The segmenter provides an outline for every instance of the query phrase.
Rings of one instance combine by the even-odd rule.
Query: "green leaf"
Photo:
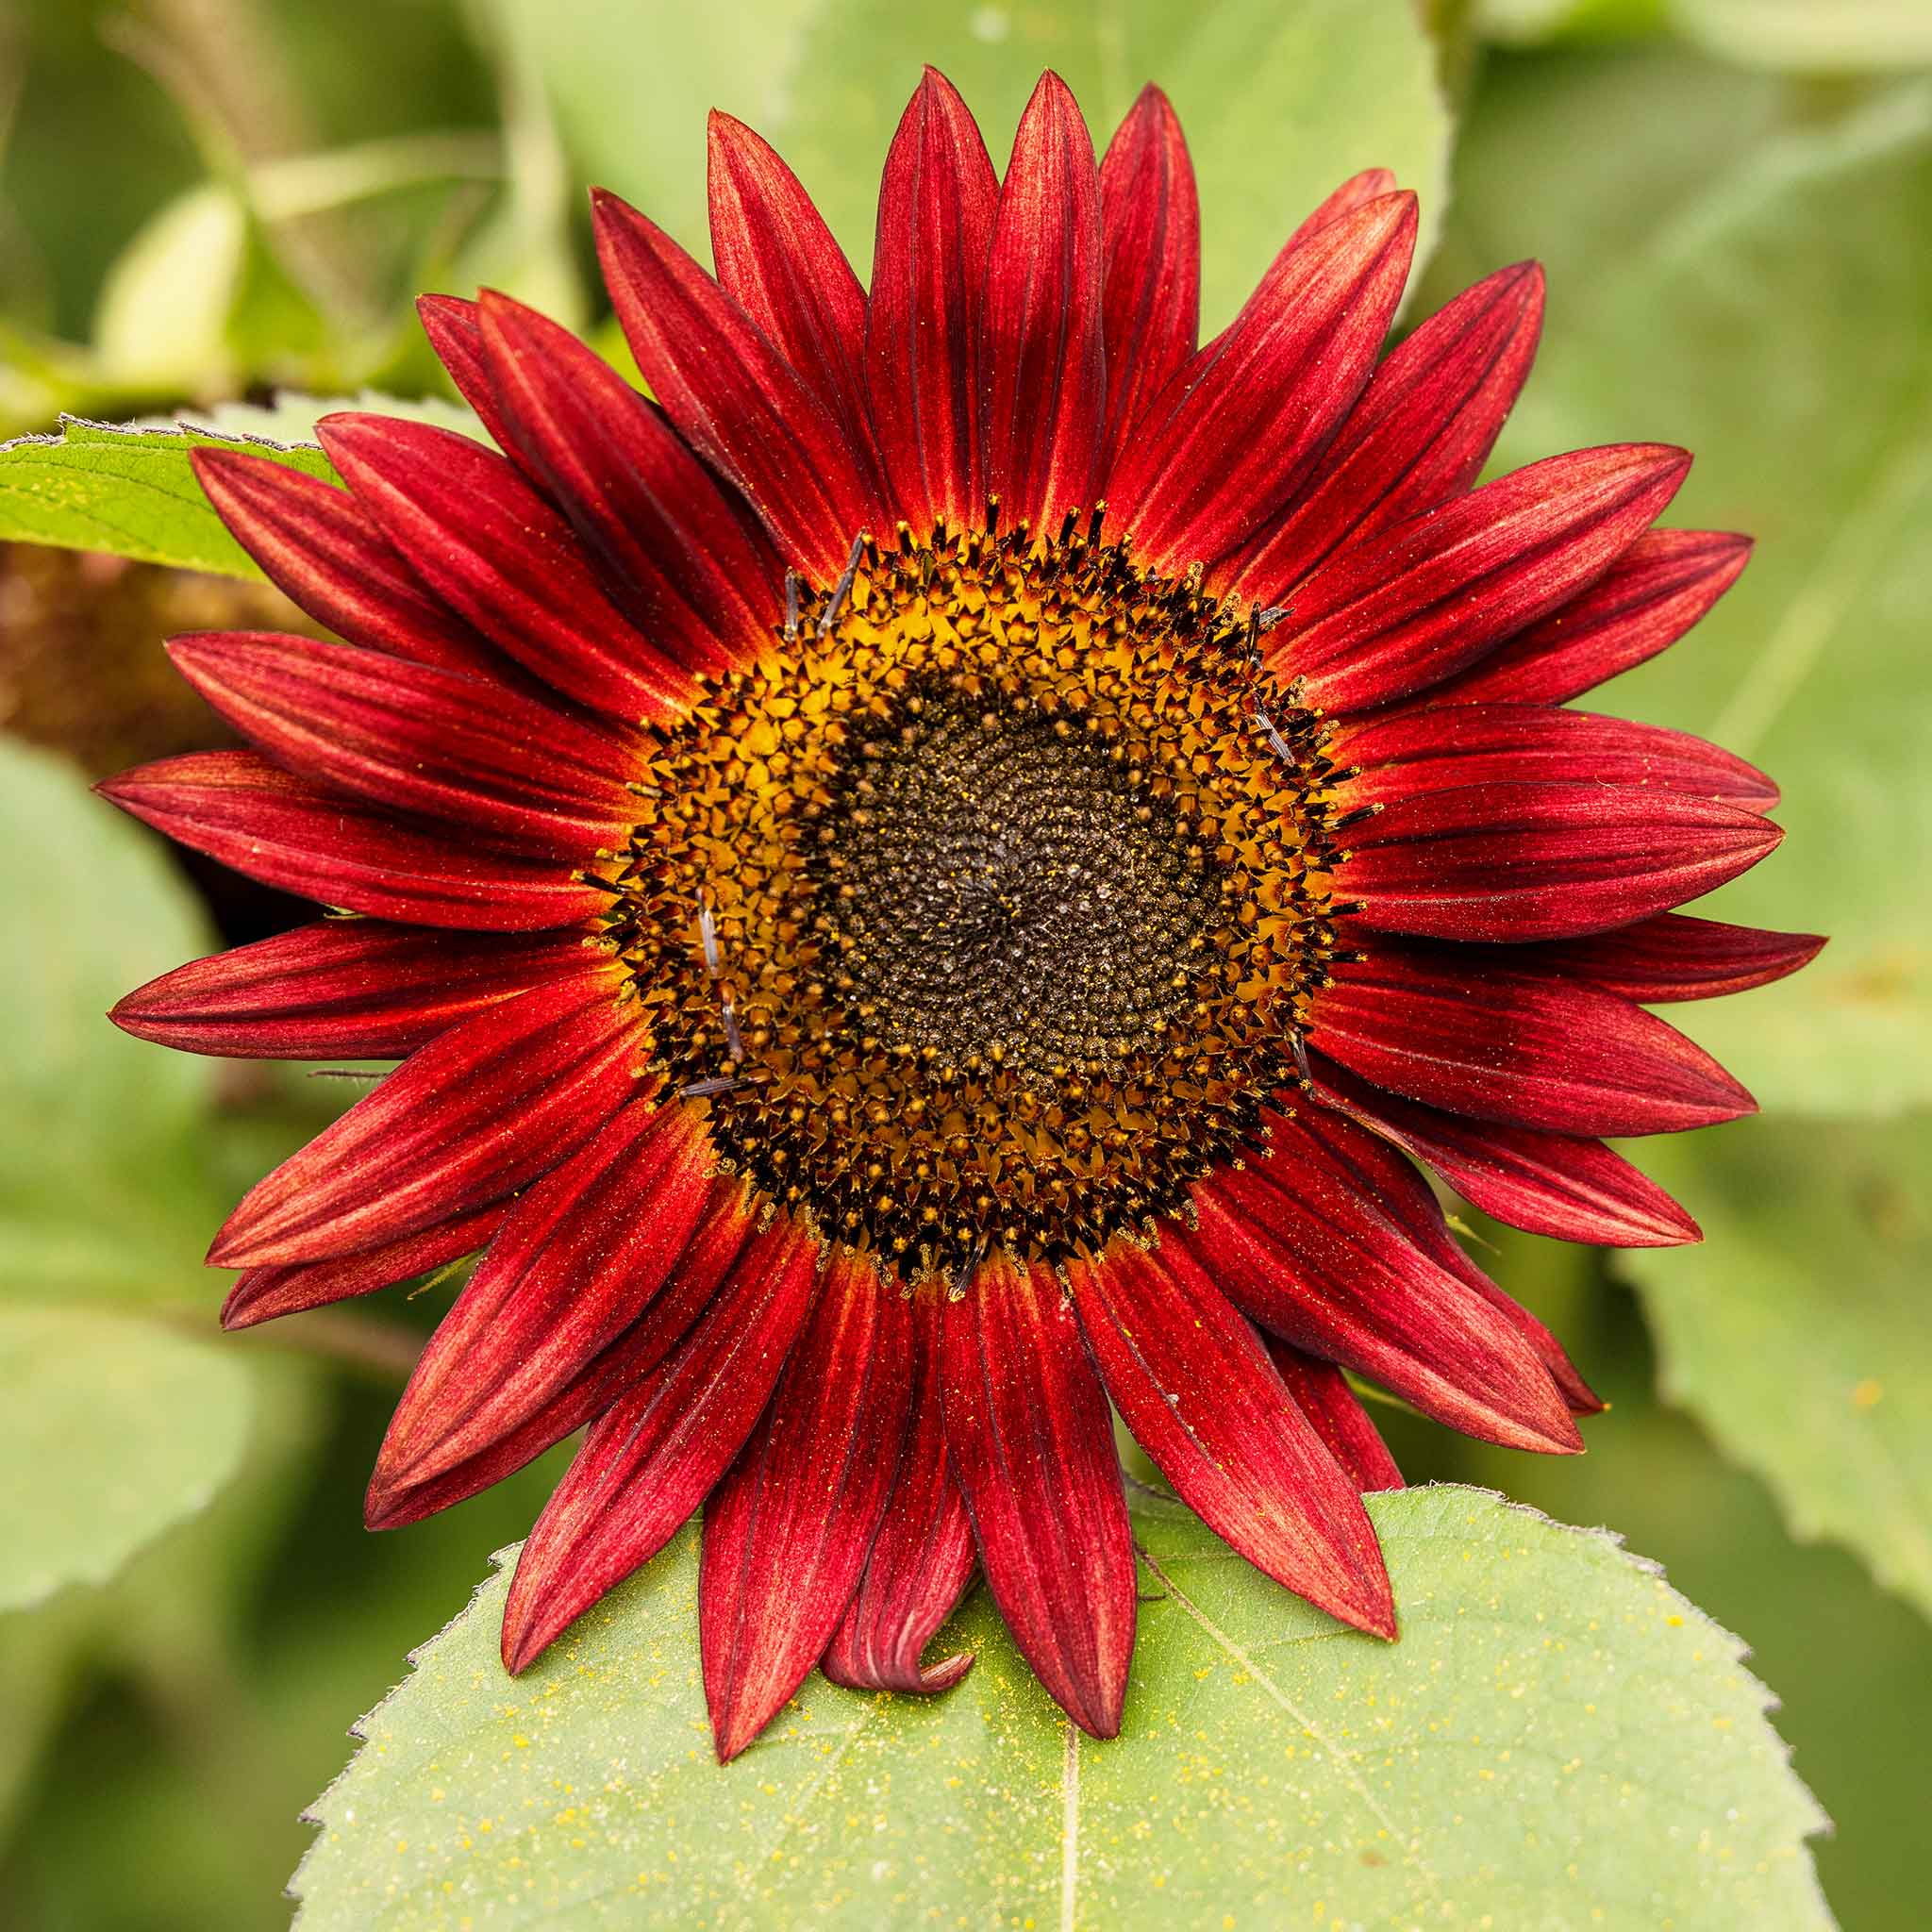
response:
[[[716,105],[748,122],[782,151],[814,195],[862,276],[870,272],[878,176],[892,131],[926,60],[947,72],[980,119],[996,163],[1003,167],[1019,116],[1042,67],[1056,68],[1078,95],[1102,146],[1147,80],[1170,92],[1187,128],[1200,179],[1206,259],[1204,325],[1211,331],[1231,316],[1296,223],[1344,177],[1364,167],[1386,164],[1423,194],[1424,252],[1443,206],[1451,123],[1435,80],[1433,52],[1410,0],[1212,0],[1181,8],[1165,0],[1129,0],[1110,8],[1039,0],[911,12],[889,0],[758,0],[724,14],[695,8],[641,11],[627,0],[494,0],[508,21],[530,30],[569,142],[595,177],[637,203],[702,258],[706,250],[704,110]]]
[[[1648,150],[1651,108],[1561,64],[1539,65],[1474,122],[1457,226],[1516,255],[1563,229],[1561,203],[1525,162],[1537,148],[1507,125],[1518,108],[1592,166],[1555,164],[1595,246],[1553,265],[1550,322],[1539,369],[1498,457],[1510,465],[1561,448],[1631,438],[1680,441],[1699,458],[1669,521],[1755,533],[1759,548],[1740,584],[1686,642],[1586,702],[1699,732],[1761,763],[1785,789],[1786,844],[1774,857],[1707,903],[1713,916],[1833,936],[1824,957],[1795,979],[1745,997],[1673,1009],[1672,1019],[1730,1064],[1768,1107],[1846,1114],[1896,1111],[1932,1097],[1932,780],[1923,732],[1932,684],[1923,624],[1932,594],[1932,341],[1924,325],[1932,302],[1932,85],[1897,89],[1842,125],[1765,134],[1757,85],[1717,78],[1699,111],[1696,69],[1680,64],[1667,116],[1695,129],[1662,138],[1667,157],[1743,150],[1727,167],[1660,169]],[[1626,199],[1621,225],[1600,217],[1634,186],[1654,195]]]
[[[1707,1236],[1702,1247],[1624,1254],[1619,1265],[1640,1287],[1658,1341],[1664,1392],[1701,1420],[1725,1453],[1765,1478],[1797,1537],[1845,1541],[1883,1583],[1932,1616],[1932,1338],[1924,1319],[1924,1285],[1932,1275],[1932,1224],[1923,1181],[1932,1165],[1932,1115],[1893,1122],[1822,1128],[1753,1120],[1666,1145],[1649,1164],[1695,1211]]]
[[[408,401],[373,392],[324,400],[285,391],[271,407],[226,403],[174,422],[152,420],[116,425],[63,417],[59,432],[0,443],[0,539],[105,552],[125,558],[244,577],[262,575],[222,525],[192,475],[189,452],[202,446],[242,449],[334,483],[335,473],[312,440],[316,420],[337,409],[363,409],[421,421],[485,439],[476,416],[461,405],[435,397]]]
[[[416,1673],[359,1727],[365,1746],[314,1811],[321,1834],[296,1877],[302,1932],[391,1932],[453,1924],[453,1911],[499,1926],[807,1924],[868,1928],[922,1924],[1079,1926],[1471,1924],[1778,1931],[1829,1925],[1803,1840],[1824,1823],[1765,1722],[1766,1693],[1740,1667],[1740,1646],[1605,1535],[1567,1529],[1483,1491],[1441,1487],[1371,1498],[1403,1608],[1404,1641],[1389,1647],[1342,1628],[1265,1580],[1177,1507],[1143,1505],[1141,1637],[1122,1738],[1102,1745],[1074,1734],[1017,1658],[981,1591],[940,1641],[978,1655],[963,1685],[933,1701],[852,1694],[813,1678],[749,1756],[722,1771],[712,1759],[701,1690],[695,1622],[696,1531],[688,1531],[519,1681],[496,1658],[504,1575],[416,1657]]]
[[[0,1309],[0,1384],[8,1391],[0,1410],[0,1519],[8,1527],[0,1548],[0,1611],[36,1605],[68,1583],[102,1583],[132,1554],[164,1529],[203,1508],[238,1466],[248,1427],[250,1381],[240,1357],[171,1334],[150,1323],[102,1312],[14,1307]]]
[[[1932,64],[1932,11],[1920,0],[1670,0],[1670,15],[1680,31],[1719,56],[1741,64],[1821,74],[1855,73],[1865,70],[1922,68]]]

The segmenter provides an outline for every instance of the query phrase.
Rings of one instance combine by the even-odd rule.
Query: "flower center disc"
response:
[[[945,531],[886,554],[867,543],[841,585],[807,595],[757,666],[721,680],[690,719],[651,733],[641,824],[614,865],[607,942],[625,959],[652,1043],[651,1072],[709,1111],[721,1160],[834,1240],[873,1250],[905,1278],[968,1268],[991,1247],[1055,1263],[1183,1205],[1188,1184],[1254,1132],[1258,1108],[1293,1077],[1296,1033],[1333,949],[1319,723],[1274,693],[1259,665],[1255,635],[1182,580],[1153,576],[1069,522],[1057,541]]]

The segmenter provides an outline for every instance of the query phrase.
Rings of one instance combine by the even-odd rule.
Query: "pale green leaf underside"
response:
[[[1004,168],[1021,111],[1042,68],[1056,68],[1077,94],[1101,149],[1147,81],[1165,88],[1182,117],[1200,180],[1205,263],[1203,325],[1210,332],[1226,322],[1300,219],[1350,173],[1386,165],[1423,195],[1424,250],[1444,204],[1451,122],[1434,78],[1434,54],[1408,0],[1131,0],[1102,8],[1088,0],[1025,0],[930,10],[912,32],[894,0],[755,0],[725,16],[701,8],[641,9],[627,0],[495,0],[526,38],[551,89],[566,136],[595,179],[637,203],[703,259],[708,259],[704,192],[705,110],[715,106],[738,115],[775,144],[812,192],[862,279],[870,275],[880,170],[896,123],[927,60],[948,74],[979,119],[996,166]]]
[[[1830,934],[1833,943],[1802,975],[1745,997],[1673,1009],[1672,1019],[1733,1068],[1767,1108],[1846,1114],[1896,1111],[1932,1100],[1932,774],[1924,731],[1932,688],[1924,627],[1932,593],[1932,352],[1924,324],[1932,301],[1932,84],[1897,89],[1842,126],[1747,140],[1741,158],[1705,172],[1703,187],[1628,236],[1597,230],[1597,244],[1553,279],[1550,326],[1539,366],[1500,453],[1511,464],[1575,444],[1656,436],[1692,447],[1698,461],[1668,521],[1754,533],[1758,544],[1750,568],[1710,618],[1672,652],[1580,703],[1667,723],[1712,738],[1763,765],[1784,788],[1785,846],[1699,910],[1745,923]],[[1579,153],[1624,125],[1594,81],[1543,99],[1525,90],[1514,119],[1571,129]],[[1457,219],[1481,235],[1507,228],[1523,174],[1499,166],[1480,171]],[[1507,154],[1512,114],[1485,138]],[[1573,183],[1586,203],[1569,228],[1590,227],[1589,185]]]
[[[438,398],[409,402],[376,394],[325,400],[289,393],[270,408],[227,404],[181,423],[97,424],[66,417],[56,435],[25,437],[0,445],[0,539],[103,552],[142,561],[257,578],[262,575],[223,525],[194,479],[189,455],[197,446],[232,448],[280,462],[331,483],[336,475],[312,438],[317,418],[338,409],[367,409],[481,435],[473,412]]]
[[[1932,1118],[1923,1114],[1891,1123],[1825,1127],[1752,1121],[1659,1147],[1649,1165],[1693,1208],[1707,1235],[1702,1247],[1627,1253],[1619,1263],[1639,1284],[1658,1339],[1665,1390],[1704,1423],[1724,1450],[1769,1482],[1796,1535],[1846,1541],[1883,1582],[1932,1616],[1932,1330],[1926,1325],[1925,1287],[1932,1278],[1932,1227],[1923,1179],[1932,1169]]]
[[[235,1472],[246,1439],[250,1404],[249,1372],[238,1357],[137,1319],[101,1312],[12,1307],[0,1309],[0,1611],[33,1606],[69,1583],[103,1583],[133,1553],[169,1526],[202,1508]]]
[[[1766,1693],[1740,1666],[1740,1646],[1605,1535],[1567,1529],[1483,1491],[1439,1487],[1372,1498],[1405,1620],[1398,1646],[1352,1634],[1266,1581],[1179,1509],[1143,1505],[1141,1634],[1123,1737],[1108,1746],[1075,1737],[1024,1668],[980,1591],[940,1641],[979,1657],[962,1686],[935,1701],[858,1696],[813,1678],[748,1756],[723,1771],[712,1760],[696,1655],[694,1528],[584,1621],[525,1678],[508,1680],[496,1658],[505,1574],[417,1656],[415,1672],[360,1728],[362,1750],[315,1808],[320,1836],[296,1878],[302,1932],[449,1927],[734,1926],[1444,1924],[1775,1932],[1829,1925],[1803,1840],[1824,1822],[1765,1720]]]

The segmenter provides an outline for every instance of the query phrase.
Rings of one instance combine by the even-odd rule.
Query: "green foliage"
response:
[[[0,1518],[8,1526],[0,1547],[0,1612],[33,1606],[69,1583],[102,1583],[137,1549],[175,1523],[201,1509],[236,1469],[247,1432],[251,1378],[241,1358],[140,1320],[93,1311],[0,1307],[0,1383],[8,1391],[0,1411]]]
[[[953,78],[980,120],[996,164],[1003,168],[1019,116],[1042,67],[1056,68],[1078,95],[1102,147],[1145,81],[1158,80],[1181,113],[1200,178],[1205,256],[1204,325],[1211,332],[1229,318],[1296,223],[1345,176],[1367,166],[1387,165],[1423,194],[1424,249],[1444,207],[1450,124],[1434,77],[1434,52],[1408,0],[1216,0],[1188,8],[1140,0],[1105,11],[1055,0],[932,9],[908,32],[904,8],[889,0],[761,0],[735,9],[728,33],[704,9],[641,11],[627,0],[493,0],[500,11],[532,37],[567,139],[592,177],[630,198],[706,259],[703,108],[713,104],[740,116],[780,148],[815,197],[862,276],[870,271],[878,175],[894,126],[927,60]]]
[[[1319,1901],[1336,1923],[1396,1924],[1479,1909],[1498,1924],[1794,1928],[1828,1925],[1803,1840],[1824,1823],[1763,1720],[1766,1693],[1740,1666],[1740,1646],[1607,1537],[1564,1528],[1480,1491],[1437,1488],[1373,1498],[1404,1615],[1399,1645],[1350,1634],[1260,1576],[1177,1507],[1141,1505],[1142,1624],[1123,1735],[1109,1745],[1077,1738],[1016,1657],[981,1592],[940,1640],[979,1659],[961,1687],[933,1701],[855,1695],[813,1679],[748,1757],[722,1772],[711,1761],[694,1627],[696,1532],[689,1531],[517,1682],[495,1657],[504,1576],[417,1657],[415,1674],[361,1726],[365,1748],[315,1810],[322,1833],[297,1878],[303,1932],[477,1924],[911,1925],[939,1905],[964,1924],[1116,1925],[1303,1923]]]
[[[1668,1150],[1648,1164],[1690,1199],[1707,1234],[1702,1248],[1627,1254],[1619,1266],[1640,1285],[1657,1337],[1665,1392],[1699,1418],[1727,1453],[1766,1479],[1800,1538],[1832,1537],[1851,1544],[1881,1581],[1932,1616],[1932,1335],[1925,1324],[1924,1286],[1932,1274],[1932,1226],[1923,1185],[1932,1162],[1932,1117],[1830,1128],[1753,1120]]]

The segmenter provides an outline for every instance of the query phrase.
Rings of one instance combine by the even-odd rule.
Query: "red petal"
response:
[[[1608,789],[1587,783],[1488,783],[1424,792],[1391,804],[1348,835],[1352,848],[1338,868],[1338,886],[1360,904],[1363,923],[1382,930],[1469,941],[1517,941],[1573,937],[1635,922],[1708,892],[1765,858],[1782,841],[1782,829],[1748,810],[1658,790]]]
[[[700,1582],[700,1623],[704,1679],[718,1758],[729,1762],[760,1733],[818,1661],[858,1589],[907,1443],[914,1363],[911,1307],[895,1283],[882,1283],[869,1258],[835,1258],[767,1411],[706,1507]]]
[[[1820,936],[1757,929],[1669,913],[1624,928],[1582,939],[1541,945],[1524,956],[1540,968],[1580,977],[1641,1004],[1690,1001],[1740,992],[1784,978],[1808,963],[1827,942]]]
[[[754,1208],[749,1190],[740,1180],[714,1180],[704,1218],[667,1282],[647,1306],[642,1316],[573,1378],[565,1388],[509,1434],[496,1438],[442,1474],[413,1484],[378,1468],[369,1489],[364,1517],[370,1529],[388,1529],[417,1522],[471,1497],[521,1468],[597,1416],[662,1363],[685,1338],[753,1237]]]
[[[1368,1085],[1318,1055],[1311,1055],[1317,1095],[1424,1163],[1468,1201],[1501,1222],[1553,1238],[1594,1244],[1629,1247],[1675,1245],[1702,1240],[1696,1223],[1659,1187],[1599,1141],[1466,1120]]]
[[[696,692],[687,674],[649,646],[604,596],[565,521],[504,458],[462,436],[429,425],[346,411],[323,418],[315,433],[370,516],[436,592],[502,649],[558,691],[613,716],[668,719],[688,709]]]
[[[522,463],[493,386],[486,355],[478,302],[437,293],[418,297],[415,308],[428,341],[457,389],[476,414],[485,431],[504,454]]]
[[[295,1265],[252,1268],[242,1273],[223,1306],[221,1320],[224,1329],[242,1329],[285,1315],[371,1293],[463,1258],[484,1247],[507,1210],[499,1204],[382,1246],[344,1257]]]
[[[846,257],[797,177],[767,142],[728,114],[713,109],[708,119],[708,222],[718,281],[776,346],[822,407],[840,425],[854,454],[875,478],[878,465],[864,393],[865,295]]]
[[[1436,1420],[1481,1439],[1533,1451],[1574,1452],[1582,1446],[1567,1409],[1538,1354],[1464,1274],[1427,1250],[1441,1215],[1421,1174],[1393,1149],[1337,1113],[1321,1110],[1269,1118],[1271,1142],[1265,1158],[1218,1173],[1197,1189],[1198,1227],[1180,1237],[1206,1264],[1224,1293],[1253,1320],[1308,1353],[1341,1363],[1391,1388]]]
[[[639,1090],[633,1075],[641,1051],[635,1016],[616,1003],[618,973],[614,969],[532,991],[489,1008],[421,1049],[334,1124],[250,1191],[215,1240],[209,1258],[223,1267],[320,1260],[379,1246],[503,1199],[566,1158]]]
[[[472,849],[447,830],[418,829],[397,822],[391,810],[296,777],[249,752],[212,752],[160,759],[98,785],[101,794],[185,846],[208,854],[244,874],[318,902],[380,918],[472,930],[531,931],[586,921],[609,904],[608,894],[573,877],[561,862]]]
[[[1655,790],[1711,800],[1760,814],[1778,804],[1778,791],[1767,775],[1743,760],[1690,734],[1611,717],[1529,704],[1494,704],[1405,709],[1351,722],[1338,732],[1324,753],[1337,766],[1355,769],[1337,788],[1344,808],[1394,803],[1408,795],[1467,786],[1557,781]]]
[[[1117,1241],[1099,1263],[1074,1262],[1070,1273],[1080,1322],[1108,1390],[1128,1428],[1191,1508],[1224,1541],[1279,1583],[1350,1624],[1391,1639],[1397,1634],[1392,1598],[1379,1548],[1355,1483],[1338,1465],[1274,1368],[1256,1335],[1178,1242],[1166,1242],[1158,1256]]]
[[[1351,214],[1373,201],[1393,194],[1398,189],[1397,178],[1391,170],[1379,167],[1362,171],[1345,180],[1308,214],[1290,237],[1286,247],[1295,247],[1345,215]]]
[[[1504,701],[1558,704],[1608,680],[1667,648],[1696,624],[1743,570],[1753,546],[1747,537],[1697,531],[1652,530],[1638,540],[1599,580],[1538,624],[1504,643],[1429,693],[1429,702],[1441,705]]]
[[[1715,1060],[1666,1024],[1622,998],[1591,986],[1507,969],[1496,953],[1474,956],[1383,944],[1362,964],[1341,964],[1312,1003],[1309,1043],[1375,1085],[1453,1112],[1512,1124],[1590,1137],[1637,1135],[1707,1125],[1755,1111],[1755,1103]]]
[[[700,1323],[656,1372],[623,1394],[597,1421],[523,1547],[505,1609],[501,1654],[512,1674],[525,1669],[571,1622],[662,1548],[724,1474],[769,1400],[814,1298],[820,1261],[816,1241],[800,1224],[782,1218],[753,1242]]]
[[[1001,501],[1003,516],[1044,533],[1057,529],[1064,515],[1092,504],[1107,391],[1099,177],[1084,117],[1065,83],[1050,71],[1042,75],[1022,117],[1002,190],[992,242],[985,308],[987,408],[983,425],[987,490]]]
[[[1363,709],[1441,682],[1508,637],[1557,608],[1604,574],[1670,502],[1690,465],[1685,452],[1663,445],[1618,445],[1547,458],[1336,552],[1299,587],[1291,616],[1268,636],[1268,666],[1284,684],[1298,680],[1308,704],[1332,712]]]
[[[1105,1739],[1118,1733],[1133,1641],[1136,1594],[1132,1541],[1108,1407],[1080,1336],[1079,1326],[1052,1273],[1042,1266],[1024,1274],[1003,1257],[983,1263],[967,1293],[943,1310],[941,1350],[947,1447],[973,1524],[989,1586],[1017,1645],[1056,1701],[1081,1728]]]
[[[625,1108],[572,1158],[544,1176],[511,1208],[485,1258],[433,1335],[391,1419],[378,1461],[377,1481],[414,1488],[450,1470],[522,1427],[637,1320],[665,1282],[693,1236],[708,1193],[708,1152],[703,1128],[689,1108],[635,1104]]]
[[[1361,1401],[1356,1396],[1344,1372],[1335,1364],[1301,1351],[1280,1338],[1263,1336],[1266,1350],[1293,1398],[1313,1425],[1335,1460],[1362,1492],[1405,1488],[1404,1478]]]
[[[490,642],[430,593],[391,547],[350,493],[266,458],[201,447],[190,453],[197,479],[225,525],[281,591],[317,621],[343,637],[380,651],[458,670],[502,674],[512,667]]]
[[[753,539],[717,484],[652,405],[570,332],[508,297],[486,291],[481,307],[483,339],[511,441],[565,513],[592,558],[606,591],[641,631],[687,669],[705,671],[749,662],[763,645],[779,601],[780,570],[770,548]]]
[[[956,528],[978,526],[986,496],[979,439],[983,387],[982,319],[1000,185],[976,125],[952,84],[929,66],[894,135],[881,185],[865,349],[867,392],[898,512],[922,535],[942,518]]]
[[[638,750],[617,736],[474,676],[341,644],[269,632],[216,631],[177,636],[167,644],[174,664],[220,714],[280,765],[352,793],[473,829],[486,838],[573,862],[588,862],[601,845],[622,843],[636,815],[623,774],[638,762]]]
[[[1283,521],[1252,540],[1227,575],[1229,589],[1269,607],[1288,600],[1290,591],[1344,541],[1358,541],[1467,491],[1480,472],[1534,359],[1542,315],[1544,281],[1536,263],[1499,270],[1424,322],[1381,364],[1313,472],[1305,493]]]
[[[1200,275],[1199,213],[1195,181],[1180,125],[1164,92],[1151,84],[1145,87],[1109,144],[1100,167],[1107,391],[1104,466],[1113,465],[1128,430],[1193,353],[1197,343]]]
[[[1105,485],[1110,514],[1131,536],[1139,561],[1168,571],[1228,554],[1288,502],[1368,379],[1406,278],[1415,236],[1415,197],[1397,193],[1372,201],[1286,247],[1230,327],[1196,353],[1143,418]]]
[[[910,1305],[913,1331],[909,1430],[894,1484],[860,1583],[821,1662],[830,1680],[859,1690],[888,1690],[910,1694],[938,1693],[962,1679],[974,1662],[972,1653],[958,1653],[923,1668],[920,1656],[958,1604],[974,1571],[975,1554],[972,1525],[947,1457],[940,1354],[944,1290],[929,1281],[914,1291]]]
[[[363,921],[323,921],[256,943],[191,962],[125,995],[108,1016],[127,1033],[183,1051],[253,1058],[401,1058],[483,1008],[539,985],[592,971],[601,961],[575,932],[465,937]]]
[[[615,196],[599,190],[593,200],[599,256],[617,314],[638,363],[671,421],[697,453],[738,487],[769,528],[782,555],[823,584],[837,577],[856,534],[878,523],[881,512],[843,433],[764,331],[662,229]]]

